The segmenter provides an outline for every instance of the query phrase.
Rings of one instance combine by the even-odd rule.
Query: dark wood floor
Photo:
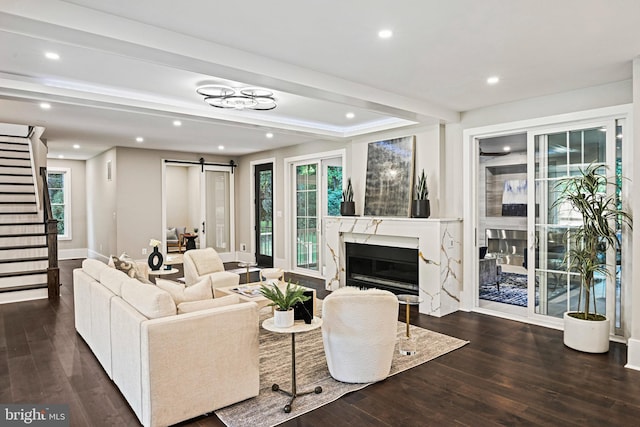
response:
[[[438,319],[413,312],[411,323],[470,341],[467,346],[363,389],[288,422],[285,426],[447,426],[452,425],[485,426],[496,425],[631,426],[640,424],[640,372],[625,369],[626,346],[613,342],[609,354],[593,355],[580,354],[563,346],[561,332],[479,314],[458,312]],[[79,261],[63,261],[61,272],[63,286],[61,301],[53,305],[46,300],[0,305],[0,403],[69,403],[71,410],[71,426],[138,426],[137,419],[116,387],[109,379],[87,346],[74,330],[71,269],[79,265]],[[212,415],[181,423],[186,426],[219,426],[224,425]]]

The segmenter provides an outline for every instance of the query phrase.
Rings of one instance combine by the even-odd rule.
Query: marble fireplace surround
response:
[[[325,217],[326,246],[325,251],[325,265],[326,289],[333,290],[345,286],[345,243],[349,242],[418,249],[419,281],[419,294],[423,301],[419,307],[419,312],[439,317],[457,311],[460,307],[460,297],[462,289],[462,247],[461,243],[462,223],[460,219],[430,219],[378,217]]]

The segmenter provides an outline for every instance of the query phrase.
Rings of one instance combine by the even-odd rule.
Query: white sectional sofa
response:
[[[253,302],[239,303],[182,314],[178,314],[174,300],[169,293],[153,285],[144,284],[97,260],[85,259],[81,268],[73,271],[74,282],[75,326],[144,426],[164,426],[174,424],[258,395],[259,389],[259,366],[258,344],[259,322],[257,305]]]

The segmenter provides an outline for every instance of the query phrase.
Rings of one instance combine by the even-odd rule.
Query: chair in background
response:
[[[363,383],[384,380],[389,374],[397,340],[398,310],[399,304],[396,296],[388,291],[376,289],[361,290],[357,288],[345,287],[335,291],[324,299],[322,309],[323,324],[322,329],[324,347],[329,371],[332,377],[339,381],[350,383]]]
[[[185,246],[185,240],[184,235],[186,231],[186,227],[171,227],[166,229],[166,236],[167,254],[171,251],[168,249],[177,247],[179,253],[182,253]]]
[[[210,277],[212,289],[221,287],[236,286],[239,284],[240,275],[234,273],[225,271],[224,265],[218,253],[212,248],[206,248],[202,249],[193,249],[184,253],[183,258],[183,263],[185,278],[185,285],[189,286],[197,283],[204,278]]]

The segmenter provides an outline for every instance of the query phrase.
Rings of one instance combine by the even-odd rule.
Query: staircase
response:
[[[24,142],[0,142],[0,293],[44,288],[48,288],[48,275],[49,261],[46,226],[42,213],[38,212],[36,200],[36,190],[30,155],[29,142],[26,138]]]

